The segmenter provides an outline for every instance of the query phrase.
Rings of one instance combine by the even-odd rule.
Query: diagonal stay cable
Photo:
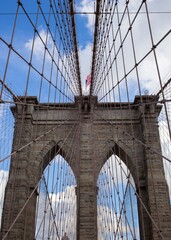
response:
[[[122,130],[122,133],[132,138],[130,139],[133,140],[134,140],[139,143],[147,149],[152,152],[157,154],[166,160],[171,163],[171,159],[168,158],[164,156],[159,152],[155,150],[155,149],[144,143],[140,140],[135,137],[126,131]],[[96,113],[94,113],[94,114],[102,119],[110,125],[114,127],[114,128],[118,130],[119,128],[117,127],[109,121],[100,115]]]
[[[56,63],[55,60],[50,52],[49,48],[48,48],[44,42],[42,37],[38,30],[35,26],[32,20],[28,14],[25,8],[24,9],[24,5],[20,3],[20,5],[28,19],[30,23],[34,29],[38,36],[45,48],[51,58],[58,69],[60,72],[59,65],[58,67]],[[61,74],[64,78],[64,81],[67,82],[67,86],[68,84],[68,83],[63,75],[62,71]],[[55,46],[58,52],[59,53],[56,43]],[[49,26],[46,22],[46,26],[47,25],[49,30],[50,30]],[[52,33],[51,35],[51,36],[54,41],[53,35],[52,37]],[[62,63],[65,69],[65,66],[63,62]],[[73,91],[70,87],[70,89],[73,94]],[[59,57],[62,59],[62,56]],[[51,31],[50,32],[51,34]]]
[[[14,220],[10,227],[4,236],[2,240],[5,240],[11,230],[18,219],[20,215],[23,211],[32,197],[35,192],[36,191],[39,184],[41,180],[42,179],[40,179],[33,190],[32,191],[28,197],[26,201],[21,209]],[[62,143],[56,154],[57,155],[68,138],[68,137],[71,132],[73,128],[76,124],[77,123],[80,116],[78,116],[77,120],[75,122],[71,128],[71,129]],[[60,123],[59,127],[61,125]],[[44,174],[46,171],[45,169],[45,171]],[[50,131],[51,133],[51,130]]]
[[[28,143],[21,147],[17,150],[12,152],[12,153],[5,157],[1,159],[0,158],[0,163],[3,162],[10,157],[21,151],[29,146],[34,143],[41,139],[43,137],[47,135],[52,132],[58,128],[62,125],[66,124],[66,122],[67,122],[72,119],[68,119],[66,120],[60,124],[47,131],[38,137]],[[78,121],[78,118],[77,119]]]
[[[67,152],[65,157],[66,159],[70,151],[73,152],[72,145],[75,138],[76,133],[78,129],[78,126],[77,126],[74,131],[74,133],[71,141]],[[45,214],[44,217],[43,217],[38,230],[36,236],[36,238],[40,230],[42,224],[45,217]],[[51,208],[52,202],[52,198],[51,200],[48,194],[49,203]],[[52,189],[52,191],[53,193],[57,184],[57,179],[56,182]],[[45,177],[45,173],[43,173],[43,179],[46,180]],[[55,155],[56,157],[57,155],[58,154],[60,150],[59,149]],[[49,205],[48,205],[45,210],[47,212]],[[65,140],[61,146],[63,146],[65,143],[64,144]],[[72,129],[71,129],[69,133],[70,134],[72,130]],[[45,181],[45,185],[47,185],[46,183]],[[61,147],[60,148],[61,150]],[[47,169],[46,170],[47,172]],[[35,174],[36,176],[36,173]],[[61,176],[61,173],[60,174]]]
[[[152,217],[150,213],[142,200],[141,197],[137,192],[134,185],[130,182],[132,181],[129,181],[129,183],[132,187],[134,191],[135,194],[139,200],[142,206],[151,220],[155,227],[158,233],[161,237],[163,240],[165,240],[164,235],[163,237],[162,233],[157,225],[155,221]],[[130,174],[131,173],[127,174],[122,166],[119,167],[122,169],[122,170],[127,179],[129,179],[130,175]],[[115,154],[113,150],[113,148],[111,148],[111,150],[113,153],[114,154]],[[118,161],[118,160],[116,157],[117,161]]]
[[[53,221],[55,226],[56,232],[58,239],[60,239],[59,233],[58,230],[55,219],[55,215],[53,211],[52,202],[50,198],[48,188],[44,174],[43,173],[42,179],[44,182],[46,190],[46,195],[47,193],[49,203],[48,206],[50,206],[50,210],[52,214],[53,218]],[[43,218],[44,220],[45,217],[45,213]],[[47,212],[47,207],[46,210]]]
[[[168,86],[171,81],[171,78],[169,78],[162,88],[162,89],[159,90],[156,95],[158,96],[163,93],[161,92],[164,91],[167,86]]]
[[[56,89],[69,100],[72,102],[73,102],[73,100],[60,90],[56,85],[49,81],[49,79],[44,75],[34,66],[30,63],[29,63],[27,59],[22,56],[17,50],[13,48],[13,46],[9,44],[1,37],[0,36],[0,41],[1,41],[7,46],[17,55],[29,66],[37,73],[40,75],[38,76],[41,76],[52,86]],[[57,66],[58,71],[60,71],[59,66]],[[62,71],[61,74],[63,77]],[[47,50],[48,52],[48,49]],[[49,54],[50,56],[50,53]]]
[[[2,84],[9,94],[11,94],[13,98],[19,100],[19,99],[12,90],[12,89],[8,87],[6,83],[1,80],[3,79],[0,79],[0,83]],[[0,99],[1,102],[3,100],[1,99]]]
[[[118,200],[121,206],[121,208],[119,213],[119,217],[118,219],[116,215],[116,219],[117,223],[115,234],[116,237],[117,235],[117,234],[119,230],[121,221],[122,221],[122,216],[124,213],[126,221],[128,225],[130,233],[132,236],[133,238],[134,236],[134,234],[133,233],[128,219],[124,212],[124,205],[126,200],[126,196],[129,182],[128,180],[127,183],[123,196],[123,198],[122,200],[120,196],[119,195],[118,193],[118,197]],[[113,180],[114,188],[116,192],[119,193],[119,190],[114,181]],[[109,168],[109,173],[112,179],[114,178],[114,177],[109,166],[108,166]],[[129,174],[125,177],[127,177],[127,179],[129,179],[129,175],[131,174]],[[107,164],[108,165],[108,161]],[[121,166],[120,167],[121,169]]]
[[[102,101],[111,91],[117,87],[117,85],[121,83],[125,78],[125,77],[129,77],[127,76],[132,72],[133,72],[134,69],[144,61],[144,59],[145,59],[153,52],[153,48],[157,48],[161,43],[163,40],[167,38],[170,33],[171,35],[171,29],[170,29],[151,49],[137,62],[135,66],[130,69],[125,76],[122,76],[124,77],[120,79],[118,83],[116,83],[116,85],[111,88],[106,94],[99,99],[99,101]],[[114,58],[111,64],[112,66],[115,60]]]

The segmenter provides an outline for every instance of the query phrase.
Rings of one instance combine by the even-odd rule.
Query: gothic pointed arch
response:
[[[130,171],[124,162],[117,155],[113,153],[111,154],[102,167],[98,176],[97,183],[98,192],[97,197],[97,213],[98,235],[98,239],[105,239],[109,238],[113,239],[117,238],[128,239],[126,238],[135,239],[139,239],[140,235],[139,226],[138,209],[138,205],[136,193],[136,188],[134,180]]]

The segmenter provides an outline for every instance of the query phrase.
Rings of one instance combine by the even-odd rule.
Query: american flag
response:
[[[89,85],[90,85],[91,81],[91,74],[89,74],[86,79],[86,90]]]

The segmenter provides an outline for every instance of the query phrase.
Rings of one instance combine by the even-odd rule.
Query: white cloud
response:
[[[77,92],[76,87],[74,84],[73,78],[75,78],[75,75],[73,75],[74,70],[74,66],[75,67],[73,63],[74,59],[74,52],[72,51],[68,53],[66,52],[61,52],[64,50],[59,49],[58,43],[53,44],[55,43],[54,42],[49,32],[42,28],[39,32],[39,35],[35,35],[35,39],[31,38],[27,40],[24,46],[26,51],[31,54],[33,48],[32,64],[41,74],[43,70],[43,75],[51,82],[52,82],[54,86],[61,90],[61,86],[63,86],[62,92],[65,93],[68,91],[68,85],[70,85],[70,90],[76,95]],[[48,96],[47,91],[47,87],[43,86],[45,93],[46,97]],[[71,99],[72,97],[70,91],[68,94]],[[70,79],[72,80],[72,84],[70,83]],[[64,82],[68,82],[67,86]],[[45,51],[45,47],[46,45],[46,49]],[[67,75],[66,73],[65,71],[67,71]],[[63,77],[60,76],[63,75]],[[53,61],[54,58],[54,63]],[[57,78],[58,75],[58,80]]]
[[[84,47],[80,47],[79,52],[80,68],[81,73],[82,85],[83,92],[87,91],[86,90],[85,82],[87,75],[89,75],[91,71],[92,55],[92,45],[93,44],[89,43]]]
[[[98,220],[97,225],[98,223],[98,239],[102,240],[111,239],[117,239],[129,237],[129,239],[139,239],[139,232],[138,223],[137,218],[134,223],[135,225],[132,224],[130,216],[128,217],[126,213],[125,208],[121,215],[120,216],[120,212],[117,213],[112,209],[106,206],[100,205],[98,205],[97,208]],[[126,219],[127,216],[127,221]]]
[[[39,35],[37,34],[36,33],[35,38],[31,38],[26,41],[24,45],[24,50],[23,54],[26,55],[30,54],[30,57],[33,52],[31,64],[35,67],[41,74],[43,70],[43,72],[44,76],[51,81],[56,84],[56,69],[54,66],[51,78],[50,80],[50,77],[52,65],[52,57],[53,55],[54,59],[58,59],[57,56],[58,56],[57,51],[58,50],[54,49],[54,44],[52,40],[52,38],[49,32],[48,33],[45,29],[41,28],[39,31]],[[61,70],[62,66],[61,61],[59,61],[59,67]],[[37,75],[36,74],[36,78],[33,80],[39,79]],[[47,98],[47,88],[46,91],[45,89]],[[45,45],[47,49],[46,51],[45,49]]]
[[[80,3],[79,2],[76,6],[76,10],[82,12],[86,12],[86,13],[90,12],[92,12],[90,13],[95,12],[95,1],[91,0],[81,0]],[[86,27],[91,31],[89,32],[93,33],[94,27],[95,18],[94,14],[83,14],[82,16],[85,18],[87,18],[87,22]]]
[[[0,104],[0,117],[2,118],[4,113],[3,106],[3,104]]]
[[[137,200],[135,194],[135,184],[132,176],[129,176],[129,171],[124,163],[116,156],[112,155],[104,165],[101,170],[98,181],[98,203],[97,207],[98,217],[98,235],[99,239],[112,239],[116,238],[116,232],[118,237],[129,235],[130,239],[134,238],[139,239],[139,226],[138,219]],[[131,211],[132,211],[130,207],[132,204],[133,208],[134,221],[132,218]],[[122,214],[120,215],[121,211],[121,207],[124,200],[124,211],[122,208]],[[135,237],[134,234],[134,226],[135,228]]]
[[[75,239],[76,235],[76,201],[75,186],[68,186],[65,190],[65,191],[54,194],[50,194],[49,197],[53,211],[56,217],[55,218],[55,223],[57,227],[60,238],[64,235],[65,231],[70,239]],[[50,209],[49,200],[46,200],[46,196],[47,197],[44,193],[40,192],[39,202],[38,215],[36,229],[37,232],[39,228],[39,231],[38,235],[36,232],[37,237],[36,238],[37,240],[42,239],[43,227],[43,221],[46,223],[44,231],[46,236],[44,237],[52,237],[52,235],[48,236],[49,230],[48,232],[49,225],[51,229],[51,235],[54,231],[55,233],[55,237],[56,235],[55,227],[52,215]],[[44,212],[46,209],[46,214],[44,219]],[[50,225],[49,223],[50,220]]]
[[[166,158],[170,159],[171,153],[171,143],[169,131],[168,126],[166,119],[162,119],[160,120],[159,121],[159,129],[160,139],[161,143],[162,153]],[[165,174],[165,177],[168,185],[170,201],[171,201],[171,168],[171,164],[167,160],[163,158],[163,162]],[[164,113],[164,110],[161,111]],[[162,112],[161,115],[159,116],[162,116]]]
[[[137,62],[141,60],[152,47],[150,36],[148,23],[146,14],[139,14],[133,25],[132,29],[136,53]],[[153,51],[143,62],[139,64],[138,71],[142,93],[144,93],[145,88],[150,92],[148,93],[153,93],[156,88],[160,89],[159,78],[157,73],[157,69],[153,53]],[[170,60],[171,44],[171,36],[169,36],[156,48],[156,52],[161,78],[162,80],[165,79],[166,74],[170,71],[171,76],[171,64]],[[166,33],[171,27],[169,14],[164,14],[150,13],[150,17],[152,32],[154,39],[154,44],[156,44]],[[128,36],[123,46],[125,58],[126,72],[129,72],[135,65],[132,45],[131,38]],[[129,92],[130,96],[132,96],[132,100],[135,94],[139,94],[138,90],[138,86],[137,77],[136,71],[133,71],[127,76]],[[164,4],[159,0],[154,1],[148,1],[147,3],[148,7],[151,12],[167,11],[167,9],[171,8],[171,2],[167,0],[168,1]],[[106,92],[114,86],[117,82],[117,75],[115,67],[114,63],[107,78]],[[119,80],[124,77],[124,71],[121,50],[117,58]],[[129,24],[127,14],[126,14],[122,22],[121,29],[122,39],[123,39],[129,27]],[[142,1],[131,1],[128,5],[129,11],[133,13],[133,12],[137,11]],[[121,96],[122,100],[126,100],[125,97],[125,82],[120,84]],[[90,1],[86,0],[82,0],[80,4],[82,10],[88,11],[87,7]],[[119,12],[123,12],[125,5],[125,1],[119,1],[118,6]],[[117,17],[114,17],[113,24],[114,32],[116,32],[118,26]],[[119,33],[115,42],[116,46],[116,53],[120,46]],[[110,46],[112,45],[113,41],[112,31],[110,31],[109,38]],[[90,31],[92,28],[93,21],[91,21],[91,24],[86,24]],[[114,51],[113,49],[110,55],[112,63],[114,56]],[[106,66],[104,71],[106,74],[108,68],[110,64],[108,60],[108,67]],[[130,14],[131,20],[136,14]],[[140,10],[145,13],[145,6]],[[81,58],[81,66],[84,66],[84,63]],[[90,44],[89,44],[83,49],[87,50]],[[82,17],[86,17],[89,22],[89,16],[84,16]],[[111,70],[113,71],[113,80],[111,74]],[[101,78],[97,78],[97,82],[99,82]],[[102,72],[98,71],[100,76]],[[104,59],[104,64],[106,61]]]
[[[33,54],[39,61],[40,59],[42,60],[45,50],[44,44],[45,44],[50,52],[52,52],[53,46],[53,42],[49,33],[43,29],[41,29],[39,33],[39,35],[36,35],[34,40],[33,42],[33,38],[28,39],[28,40],[25,44],[25,46],[26,50],[31,51],[32,51],[32,47],[33,49]],[[40,38],[39,36],[40,34]]]
[[[1,225],[1,221],[3,206],[5,192],[5,188],[7,183],[9,173],[8,171],[0,170],[0,227]]]
[[[126,186],[128,181],[128,177],[131,182],[131,183],[134,187],[134,181],[131,174],[129,170],[123,161],[117,156],[113,154],[106,162],[103,166],[101,170],[101,173],[105,173],[107,177],[108,178],[109,178],[111,182],[115,182],[117,179],[117,181],[121,186],[123,183],[124,189]],[[107,179],[106,180],[107,182]],[[112,187],[113,189],[113,186]]]

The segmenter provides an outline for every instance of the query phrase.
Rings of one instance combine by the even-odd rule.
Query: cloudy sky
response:
[[[163,3],[162,1],[158,0],[151,0],[147,2],[152,32],[153,37],[154,45],[158,43],[162,38],[171,28],[170,19],[171,15],[168,11],[168,9],[171,9],[171,2],[168,0]],[[137,63],[151,50],[152,46],[147,18],[145,14],[145,7],[141,7],[141,12],[134,22],[132,30],[133,34]],[[156,92],[160,87],[159,78],[153,52],[138,66],[138,73],[140,81],[140,86],[143,94],[145,90],[151,93]],[[162,82],[165,82],[171,75],[171,63],[170,59],[171,45],[171,36],[169,35],[156,49],[156,53],[160,75]],[[80,57],[82,69],[82,80],[85,79],[86,75],[90,68],[91,59],[90,57],[90,61],[85,61],[86,56],[91,56],[92,48],[92,43],[88,41],[87,43],[80,47]],[[128,72],[132,69],[135,64],[134,60],[132,43],[128,36],[123,46],[125,58],[126,72]],[[132,101],[134,95],[138,94],[137,77],[136,72],[132,71],[128,76],[128,87],[130,87],[131,97]],[[141,1],[130,1],[129,8],[131,20],[135,17],[135,13],[138,9],[140,5]],[[93,1],[88,0],[84,0],[79,7],[82,11],[87,11],[91,9],[93,12],[93,4],[88,4]],[[123,39],[129,27],[128,18],[124,17],[121,28],[122,39]],[[86,27],[91,35],[92,31],[93,21],[94,21],[93,16],[89,15],[84,17],[87,21]],[[124,75],[122,60],[121,56],[118,56],[118,69],[119,79],[121,79]],[[125,7],[125,1],[119,1],[118,6],[118,11],[122,13]],[[113,40],[110,32],[109,34],[109,41]],[[114,18],[115,30],[118,26]],[[120,45],[119,41],[116,45],[116,51]],[[124,86],[120,85],[121,88],[124,92]],[[112,83],[109,83],[110,87],[112,87]],[[113,65],[113,72],[115,72]],[[116,78],[116,75],[113,77]]]
[[[95,16],[92,14],[86,14],[82,15],[76,14],[75,16],[77,28],[77,39],[79,47],[79,52],[81,75],[82,84],[84,90],[86,77],[91,71],[94,26]],[[170,28],[170,14],[167,9],[171,9],[171,2],[167,0],[163,2],[159,0],[149,0],[147,2],[150,14],[151,27],[155,45],[165,35]],[[133,31],[137,61],[138,61],[152,48],[147,21],[147,19],[144,15],[145,8],[144,7],[140,10],[142,12],[136,20],[133,27]],[[17,27],[16,34],[15,32],[14,46],[21,54],[28,58],[32,43],[33,37],[33,30],[21,13]],[[139,67],[139,76],[141,80],[141,85],[142,89],[146,89],[151,92],[155,91],[159,84],[153,53],[142,62]],[[17,4],[16,1],[10,1],[10,5],[7,0],[2,0],[0,12],[5,14],[0,14],[0,20],[1,36],[9,42],[14,20],[15,15],[7,13],[15,13]],[[166,81],[171,72],[170,54],[171,50],[171,40],[170,34],[156,50],[156,52],[162,81]],[[14,82],[24,88],[24,81],[19,80],[12,74],[14,70],[21,78],[25,79],[24,71],[27,67],[15,54],[12,54],[10,62],[10,69],[8,70],[7,77],[9,82]],[[95,0],[75,0],[75,10],[78,12],[94,12],[95,8]],[[125,58],[127,73],[133,67],[134,63],[131,43],[128,38],[124,45]],[[0,73],[1,79],[3,75],[8,52],[6,46],[0,41]],[[35,57],[34,64],[39,68],[43,53],[42,49],[43,47],[38,36],[35,42],[35,49],[34,53]],[[141,1],[130,1],[129,8],[132,20],[135,15],[135,13],[140,5]],[[132,72],[128,77],[129,84],[135,88],[133,94],[137,93],[137,82],[135,72]],[[43,40],[45,41],[46,31],[42,22],[40,21],[38,28]],[[125,17],[122,24],[122,34],[123,38],[128,28],[128,19]],[[24,4],[29,12],[35,12],[36,8],[36,4],[28,5],[27,1],[23,1]],[[125,1],[120,0],[118,4],[119,13],[122,13],[125,7]],[[118,62],[120,71],[119,73],[121,79],[123,75],[123,70],[122,61]],[[52,41],[49,36],[48,43],[48,47],[52,50]],[[34,93],[33,84],[30,79],[30,92]],[[47,63],[46,65],[45,74],[47,74],[49,67]],[[37,77],[35,73],[31,73],[32,78]],[[18,64],[15,63],[18,59]],[[34,21],[34,14],[32,17]],[[43,3],[46,4],[47,0]]]

